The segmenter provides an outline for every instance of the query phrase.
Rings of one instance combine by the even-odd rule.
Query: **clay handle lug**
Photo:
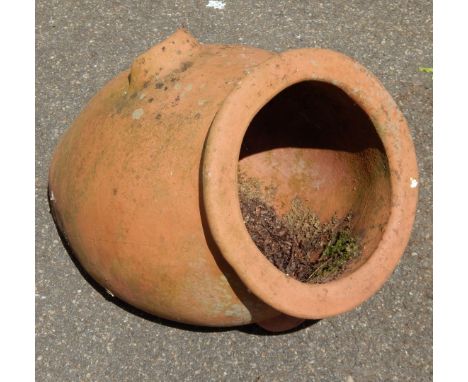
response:
[[[200,49],[200,45],[196,39],[188,32],[184,29],[178,29],[176,32],[160,43],[154,46],[136,58],[132,64],[129,76],[128,75],[130,93],[140,90],[148,86],[150,82],[164,77],[190,62]]]

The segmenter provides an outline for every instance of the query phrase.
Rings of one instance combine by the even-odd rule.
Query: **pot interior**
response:
[[[341,89],[329,83],[314,81],[305,81],[290,86],[275,96],[255,115],[244,136],[239,158],[239,178],[250,181],[260,191],[261,197],[280,216],[287,214],[298,199],[325,224],[335,216],[340,220],[350,215],[350,232],[358,239],[361,254],[357,260],[353,261],[339,277],[352,272],[365,262],[377,247],[389,218],[391,202],[391,189],[389,167],[383,144],[367,114]]]

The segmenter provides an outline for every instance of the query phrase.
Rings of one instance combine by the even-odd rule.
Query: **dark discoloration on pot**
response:
[[[313,49],[276,54],[253,48],[238,46],[202,45],[182,29],[137,58],[131,68],[110,81],[89,103],[60,141],[50,167],[49,186],[54,199],[51,204],[58,223],[80,263],[101,284],[117,296],[139,308],[162,317],[192,324],[226,326],[262,322],[273,330],[298,324],[298,319],[281,316],[280,312],[303,318],[318,318],[350,309],[374,292],[394,267],[402,251],[401,246],[388,255],[373,256],[383,242],[407,240],[414,213],[416,190],[409,187],[409,177],[417,179],[413,148],[401,115],[387,94],[366,71],[352,61],[332,52]],[[276,185],[276,208],[284,210],[293,193],[311,193],[326,202],[312,205],[321,218],[350,207],[360,211],[354,228],[368,243],[364,262],[341,280],[352,278],[373,259],[377,258],[385,272],[377,275],[377,281],[368,285],[348,304],[338,300],[333,310],[320,290],[306,293],[257,260],[263,256],[255,251],[242,223],[239,204],[231,189],[237,190],[237,163],[247,172]],[[321,80],[341,89],[358,104],[369,119],[367,133],[359,134],[363,140],[381,138],[381,145],[368,145],[351,153],[335,148],[321,151],[302,146],[281,150],[265,148],[255,154],[239,158],[244,132],[263,105],[285,88],[296,83],[315,79],[315,70],[331,73]],[[306,179],[316,173],[330,175],[326,198]],[[347,70],[361,73],[361,80],[372,85],[368,90],[339,81]],[[332,98],[338,93],[332,88],[316,88],[315,92],[325,92]],[[344,192],[338,182],[345,182],[347,188],[357,187],[354,193]],[[401,184],[408,180],[408,197],[401,194]],[[392,232],[396,218],[400,223],[397,239]],[[346,173],[337,180],[332,175],[339,170]],[[288,286],[280,294],[274,283]],[[298,310],[290,306],[291,302],[302,301]],[[403,208],[408,209],[405,215],[392,212]],[[306,74],[304,62],[311,66]],[[324,54],[328,63],[322,67]],[[303,85],[306,94],[312,90]],[[400,152],[409,152],[406,159]],[[283,132],[277,138],[289,136]]]

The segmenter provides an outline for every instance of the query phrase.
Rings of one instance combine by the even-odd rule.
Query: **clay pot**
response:
[[[49,198],[56,222],[77,258],[90,275],[110,292],[126,302],[155,315],[185,323],[210,326],[230,326],[257,323],[270,330],[286,330],[309,318],[317,319],[339,314],[352,309],[376,293],[395,268],[408,241],[415,213],[418,175],[414,150],[405,120],[395,103],[376,78],[358,63],[340,53],[323,49],[297,49],[278,54],[245,46],[202,45],[184,30],[180,30],[136,59],[130,69],[111,80],[89,103],[63,137],[56,149],[50,169]],[[294,198],[299,197],[323,220],[352,211],[355,217],[352,230],[362,241],[362,257],[337,279],[328,283],[312,284],[300,282],[281,272],[264,257],[252,240],[244,224],[240,209],[238,191],[238,168],[267,187],[274,184],[276,192],[272,203],[279,214],[284,213]]]

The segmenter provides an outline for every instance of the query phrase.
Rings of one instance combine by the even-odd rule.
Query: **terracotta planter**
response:
[[[181,30],[137,58],[131,68],[110,81],[89,103],[59,143],[50,168],[49,197],[56,222],[83,267],[105,288],[126,302],[155,315],[185,323],[212,326],[234,326],[255,322],[270,330],[285,330],[299,324],[302,319],[327,317],[348,311],[372,296],[392,273],[408,241],[415,212],[418,176],[414,148],[403,116],[390,96],[376,78],[355,61],[339,53],[322,49],[297,49],[278,54],[244,46],[201,45],[187,32]],[[239,205],[237,169],[265,185],[275,185],[273,205],[282,214],[296,197],[301,197],[324,221],[334,214],[341,216],[352,210],[354,214],[353,231],[362,241],[362,256],[337,279],[328,283],[312,284],[300,282],[281,272],[262,255],[252,240],[244,224]]]

